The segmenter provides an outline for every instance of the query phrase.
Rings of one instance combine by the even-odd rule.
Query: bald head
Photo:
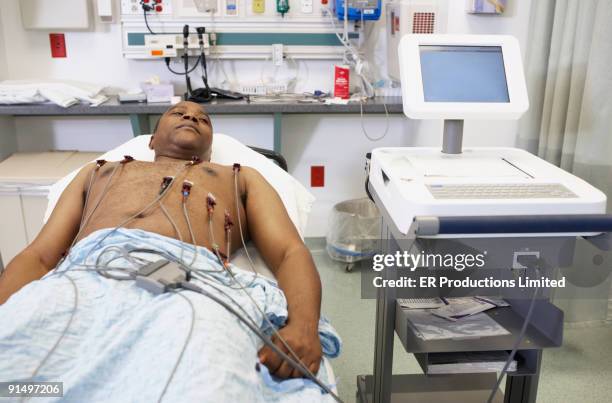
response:
[[[154,133],[150,140],[149,147],[154,150],[156,159],[163,156],[171,158],[189,160],[195,155],[204,160],[210,160],[212,140],[212,127],[210,118],[202,105],[188,101],[183,101],[169,108],[159,120]]]

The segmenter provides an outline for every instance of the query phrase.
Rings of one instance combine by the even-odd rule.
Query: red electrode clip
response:
[[[208,213],[212,213],[216,204],[216,200],[213,194],[212,193],[208,193],[206,200]]]
[[[162,179],[161,188],[159,194],[161,195],[168,187],[172,182],[174,178],[175,177],[169,176],[167,176]]]
[[[96,160],[96,166],[95,170],[97,170],[102,167],[102,166],[106,164],[107,161],[103,159],[98,159],[100,160]]]
[[[197,156],[193,156],[191,160],[192,161],[187,162],[186,165],[196,165],[201,163],[202,162],[201,158]]]
[[[186,179],[183,183],[182,188],[182,194],[184,198],[186,198],[190,195],[191,189],[194,183],[187,180]]]
[[[126,155],[125,155],[123,160],[119,162],[122,164],[126,164],[135,160],[134,159],[132,156]]]
[[[242,166],[238,163],[234,163],[233,165],[233,169],[235,173],[236,172],[240,171],[241,167]]]
[[[232,222],[230,213],[226,209],[224,216],[224,228],[226,232],[230,231],[232,226],[233,226],[233,222]]]

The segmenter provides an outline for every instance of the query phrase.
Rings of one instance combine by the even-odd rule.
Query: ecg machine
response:
[[[390,147],[373,149],[371,157],[368,188],[383,218],[383,252],[414,250],[455,253],[485,251],[488,268],[501,277],[517,275],[513,270],[529,269],[531,263],[547,268],[547,275],[556,268],[571,265],[576,237],[583,237],[596,246],[609,249],[611,244],[612,216],[606,215],[606,195],[585,181],[521,149],[496,147],[462,148],[464,119],[516,120],[528,109],[529,104],[518,41],[511,36],[485,35],[405,35],[398,49],[404,114],[410,119],[440,119],[444,121],[442,147]],[[424,372],[440,353],[472,351],[515,351],[519,369],[507,375],[505,393],[496,393],[492,402],[535,402],[542,350],[562,345],[563,312],[551,303],[546,292],[530,306],[529,290],[518,289],[504,290],[501,295],[512,307],[496,312],[494,319],[508,331],[508,335],[466,340],[446,340],[424,341],[415,335],[403,310],[397,303],[398,291],[392,288],[378,288],[377,299],[374,374],[357,376],[358,400],[362,402],[486,402],[498,379],[494,373],[429,376],[418,374],[392,375],[394,332],[406,350],[415,355]],[[386,279],[398,278],[398,270],[383,270]]]

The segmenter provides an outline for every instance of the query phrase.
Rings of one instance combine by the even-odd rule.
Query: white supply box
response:
[[[0,163],[0,218],[3,222],[0,226],[0,253],[5,266],[17,254],[34,239],[42,227],[44,214],[46,209],[48,192],[51,185],[69,173],[97,157],[101,153],[87,153],[72,151],[55,151],[39,153],[16,153]]]
[[[21,10],[22,25],[25,29],[44,30],[81,30],[88,29],[90,25],[90,13],[88,0],[65,0],[59,1],[37,0],[21,0],[19,3]]]

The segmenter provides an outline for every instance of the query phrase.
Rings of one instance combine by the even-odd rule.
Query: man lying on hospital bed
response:
[[[98,161],[83,168],[64,191],[51,216],[35,240],[9,263],[0,281],[0,361],[0,381],[27,380],[64,382],[64,395],[67,399],[151,401],[164,399],[177,400],[266,401],[288,399],[292,401],[330,400],[331,396],[304,375],[319,373],[320,384],[333,383],[320,372],[322,354],[337,356],[340,342],[332,327],[319,319],[321,292],[319,277],[311,256],[292,223],[278,194],[257,170],[237,164],[226,166],[211,163],[212,129],[210,118],[198,103],[182,102],[170,108],[161,118],[148,146],[155,151],[155,162],[137,161],[127,157],[119,162]],[[161,258],[180,263],[201,295],[179,288],[157,295],[139,287],[134,280],[142,267]],[[277,283],[232,265],[229,256],[250,239],[274,274]],[[228,304],[251,320],[274,342],[267,346],[226,308]]]

